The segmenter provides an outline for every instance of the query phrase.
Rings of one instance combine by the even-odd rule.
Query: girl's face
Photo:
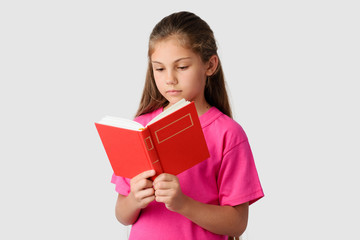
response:
[[[155,80],[157,87],[160,92],[169,102],[169,106],[184,98],[189,101],[194,101],[198,104],[206,104],[204,95],[204,91],[207,74],[208,64],[203,63],[199,55],[189,49],[182,47],[175,37],[171,37],[160,41],[155,44],[154,52],[151,56],[151,61]]]

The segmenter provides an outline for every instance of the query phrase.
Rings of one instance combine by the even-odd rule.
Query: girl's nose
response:
[[[172,73],[170,72],[167,77],[166,82],[166,84],[171,85],[177,84],[177,80],[176,76]]]

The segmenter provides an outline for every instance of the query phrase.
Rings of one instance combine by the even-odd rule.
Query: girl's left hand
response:
[[[164,174],[160,174],[154,181],[153,184],[155,191],[155,199],[157,202],[161,202],[165,204],[166,208],[172,211],[178,212],[179,211],[183,208],[186,200],[186,197],[181,190],[180,184],[178,178],[175,176],[170,174],[162,173]]]

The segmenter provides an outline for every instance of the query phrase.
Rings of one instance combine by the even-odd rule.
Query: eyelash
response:
[[[176,67],[180,70],[185,70],[189,67],[187,66],[182,66],[180,67]],[[159,72],[163,71],[165,69],[163,68],[156,68],[155,70]]]

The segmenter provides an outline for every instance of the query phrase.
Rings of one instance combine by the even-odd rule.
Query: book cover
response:
[[[152,169],[156,170],[156,176],[164,172],[176,175],[190,168],[206,159],[210,156],[202,130],[195,106],[194,102],[188,102],[190,103],[161,118],[144,126],[140,129],[130,129],[124,128],[119,125],[113,126],[104,124],[99,122],[95,123],[98,132],[115,175],[131,178],[144,171]]]

